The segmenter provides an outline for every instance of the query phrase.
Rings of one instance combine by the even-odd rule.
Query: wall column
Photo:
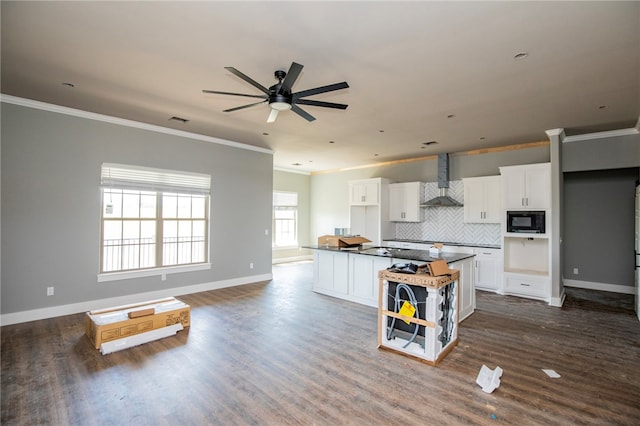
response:
[[[551,281],[551,298],[549,304],[552,306],[561,307],[564,301],[565,295],[562,272],[563,257],[562,236],[562,200],[563,182],[562,159],[562,144],[565,137],[564,129],[560,128],[546,131],[550,142],[551,182],[551,238],[550,242],[551,260],[551,269],[550,273]]]

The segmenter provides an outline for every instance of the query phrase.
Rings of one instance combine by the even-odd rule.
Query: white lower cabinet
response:
[[[348,253],[330,251],[316,250],[314,258],[314,290],[323,293],[334,295],[348,295],[349,258]]]
[[[502,253],[500,249],[478,248],[474,248],[475,260],[475,279],[476,289],[492,291],[500,293],[502,290]]]
[[[378,306],[378,271],[388,268],[391,264],[391,259],[386,257],[382,257],[362,255],[349,255],[349,294],[354,301],[371,306]]]
[[[325,250],[316,250],[314,254],[314,274],[313,291],[373,307],[378,307],[379,281],[378,272],[389,267],[395,263],[406,263],[411,262],[420,264],[424,262],[378,256],[375,256]],[[476,303],[475,296],[475,273],[473,259],[472,257],[448,264],[450,269],[456,269],[460,271],[459,289],[459,321],[463,320],[474,312]]]
[[[473,257],[472,257],[455,262],[450,263],[448,268],[459,270],[460,274],[459,285],[459,322],[466,318],[474,312],[476,304],[474,282],[475,272],[474,268]]]
[[[549,239],[544,237],[504,237],[503,241],[504,283],[504,293],[517,296],[534,298],[550,302],[551,298],[550,251]]]
[[[548,277],[544,276],[537,276],[529,274],[523,274],[504,272],[504,278],[505,292],[509,294],[517,295],[535,298],[547,301],[550,293],[550,281]]]

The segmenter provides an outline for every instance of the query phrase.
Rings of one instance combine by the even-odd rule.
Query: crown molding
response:
[[[636,127],[633,128],[621,129],[592,133],[577,135],[568,136],[564,138],[563,143],[577,142],[582,141],[616,137],[634,135],[640,134],[640,130]]]
[[[129,127],[197,140],[253,151],[274,155],[272,150],[267,149],[204,135],[165,127],[111,116],[86,111],[19,97],[4,94],[0,94],[0,102],[10,104],[32,108],[62,114]]]
[[[307,171],[297,170],[290,169],[279,167],[274,167],[274,171],[278,171],[283,172],[300,174],[305,175],[311,175],[311,172]]]
[[[554,129],[546,130],[545,132],[549,137],[553,136],[557,136],[561,139],[563,139],[566,137],[563,128],[558,128]]]

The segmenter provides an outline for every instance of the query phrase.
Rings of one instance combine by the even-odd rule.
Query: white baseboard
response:
[[[563,304],[565,300],[566,296],[564,289],[563,288],[561,296],[559,297],[552,297],[549,302],[549,305],[555,307],[562,307]]]
[[[304,255],[300,256],[287,257],[272,259],[272,264],[288,263],[293,262],[312,260],[313,260],[313,255]]]
[[[264,281],[268,281],[273,279],[272,273],[264,274],[219,281],[198,284],[187,286],[129,295],[88,301],[51,307],[4,314],[0,315],[0,326],[8,325],[44,319],[85,312],[98,309],[102,309],[110,307],[143,302],[145,301],[189,294]]]
[[[637,289],[633,286],[628,286],[612,284],[593,282],[574,280],[563,279],[564,286],[581,288],[588,289],[611,292],[629,294],[636,294]]]

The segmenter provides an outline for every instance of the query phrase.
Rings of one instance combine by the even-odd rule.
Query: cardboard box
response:
[[[179,323],[185,328],[190,325],[190,306],[177,299],[171,297],[163,299],[87,312],[85,316],[85,333],[96,349],[99,349],[102,343],[149,331]]]
[[[434,276],[438,276],[447,275],[451,274],[454,271],[449,270],[448,265],[444,260],[437,260],[427,264],[430,275]]]
[[[359,246],[363,244],[371,241],[363,237],[355,236],[357,237],[350,237],[330,235],[325,235],[318,238],[318,245],[322,245],[336,247],[350,247]]]

